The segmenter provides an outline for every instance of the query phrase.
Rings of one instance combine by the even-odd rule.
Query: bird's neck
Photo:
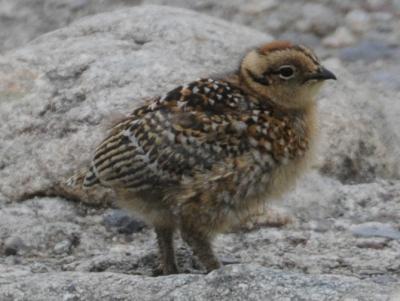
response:
[[[234,85],[239,87],[254,100],[257,100],[259,107],[266,106],[275,114],[288,117],[293,127],[296,131],[299,136],[306,136],[313,137],[316,132],[316,102],[312,100],[308,101],[304,101],[305,105],[299,108],[288,108],[283,106],[269,97],[260,97],[260,95],[246,83],[245,79],[239,74],[241,73],[237,73],[227,77],[227,81]]]
[[[317,105],[313,104],[306,107],[300,109],[292,110],[288,110],[288,114],[290,115],[290,119],[292,122],[293,127],[297,134],[301,136],[311,137],[315,136],[317,126],[316,125],[316,106]]]

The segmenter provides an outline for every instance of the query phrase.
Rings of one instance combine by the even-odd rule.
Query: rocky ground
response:
[[[0,300],[348,300],[400,300],[400,136],[398,131],[400,108],[400,4],[397,0],[339,1],[181,1],[177,0],[109,1],[12,1],[2,0],[0,4],[0,37],[2,41],[0,60],[0,206]],[[93,195],[71,194],[58,183],[89,158],[90,151],[101,138],[111,118],[127,112],[147,98],[162,93],[179,83],[203,76],[233,70],[246,48],[274,38],[289,38],[312,46],[339,79],[336,83],[329,83],[321,94],[320,109],[321,137],[317,161],[311,170],[285,198],[271,205],[241,228],[220,236],[215,242],[215,249],[226,266],[205,276],[185,245],[177,238],[179,266],[183,274],[165,277],[151,277],[156,264],[156,247],[152,231],[135,218],[112,206],[113,196],[106,192],[97,192]],[[141,5],[150,3],[177,6],[199,11],[202,15],[184,9]],[[84,16],[101,12],[106,13],[75,21]]]

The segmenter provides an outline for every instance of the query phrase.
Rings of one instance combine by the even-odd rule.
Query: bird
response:
[[[305,171],[314,157],[317,132],[317,104],[316,97],[323,83],[330,79],[336,80],[336,76],[322,65],[313,51],[302,45],[280,40],[262,44],[249,50],[240,61],[237,70],[218,77],[206,77],[179,86],[143,104],[112,127],[106,137],[97,147],[88,166],[71,177],[66,183],[70,186],[78,186],[84,189],[94,189],[98,186],[110,187],[116,194],[119,206],[140,216],[150,225],[154,227],[159,251],[159,273],[165,275],[178,273],[174,248],[174,233],[178,232],[207,272],[220,268],[221,264],[212,247],[213,238],[239,223],[257,207],[283,195]]]

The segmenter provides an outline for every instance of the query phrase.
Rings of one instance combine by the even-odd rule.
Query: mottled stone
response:
[[[358,33],[367,31],[369,29],[370,25],[370,18],[369,14],[364,11],[359,9],[356,9],[351,11],[346,15],[345,19],[346,23],[350,28],[353,31]]]
[[[400,231],[394,227],[392,225],[383,223],[375,222],[367,222],[369,223],[364,223],[356,225],[353,225],[350,229],[353,235],[357,236],[366,237],[381,237],[400,240]]]
[[[16,236],[12,236],[5,240],[4,245],[4,254],[7,256],[13,255],[17,255],[25,246],[24,242],[23,241],[20,237]]]
[[[100,273],[65,272],[57,276],[53,273],[45,274],[34,274],[21,276],[15,281],[8,281],[0,291],[0,297],[4,300],[28,300],[32,301],[53,299],[58,300],[219,300],[265,300],[269,298],[276,300],[304,300],[313,301],[336,300],[362,300],[367,301],[388,300],[394,290],[393,286],[378,285],[371,281],[363,281],[357,278],[344,276],[340,278],[333,275],[303,275],[296,273],[286,273],[256,265],[233,265],[213,272],[207,275],[181,275],[164,277],[148,278],[140,276],[119,274],[110,272]],[[69,288],[72,283],[75,288],[72,292]],[[3,281],[5,275],[1,275],[0,280]]]
[[[394,47],[378,41],[361,41],[360,43],[353,47],[344,48],[339,52],[339,56],[342,60],[347,61],[351,61],[362,60],[366,62],[371,62],[380,59],[384,59],[391,58],[398,50],[398,48]]]
[[[322,42],[324,46],[335,48],[338,48],[348,46],[354,44],[356,40],[352,33],[345,27],[338,27],[333,34],[328,36],[324,38]]]
[[[333,30],[337,25],[337,19],[335,18],[335,14],[333,10],[327,6],[317,3],[306,3],[302,8],[302,17],[299,21],[297,26],[300,30],[305,31],[310,31],[320,36],[324,36]]]
[[[104,213],[103,218],[103,223],[109,230],[115,229],[118,233],[127,234],[131,234],[140,231],[145,227],[144,223],[136,218],[132,217],[129,213],[123,210],[117,209],[111,209]]]

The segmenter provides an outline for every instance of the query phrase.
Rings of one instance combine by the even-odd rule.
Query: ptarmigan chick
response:
[[[303,171],[310,159],[316,128],[316,95],[323,82],[328,79],[336,79],[334,74],[323,67],[313,52],[303,46],[284,41],[276,41],[264,45],[247,53],[235,74],[222,78],[205,78],[178,87],[145,105],[136,109],[133,113],[113,127],[110,134],[96,149],[90,165],[86,171],[71,178],[69,184],[90,188],[98,184],[112,188],[118,196],[120,206],[139,214],[150,224],[154,226],[160,251],[160,269],[163,274],[177,273],[173,243],[173,233],[178,229],[184,239],[208,271],[218,268],[220,264],[211,247],[212,237],[239,222],[260,203],[279,196],[290,187]]]

